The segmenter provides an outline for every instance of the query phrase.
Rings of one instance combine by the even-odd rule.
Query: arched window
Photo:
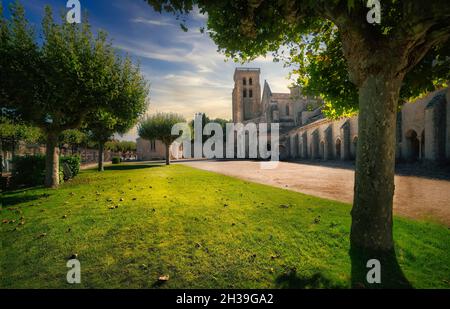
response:
[[[243,85],[246,85],[246,78],[244,76],[243,81]]]
[[[247,97],[247,91],[245,88],[243,91],[243,96],[244,98]]]
[[[289,110],[289,105],[286,105],[286,115],[289,115],[290,111]]]
[[[252,78],[249,78],[249,84],[251,87],[252,83]]]
[[[249,92],[249,97],[252,98],[253,94],[252,89],[250,89]]]

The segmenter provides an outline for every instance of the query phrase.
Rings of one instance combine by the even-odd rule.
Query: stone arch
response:
[[[317,129],[312,133],[311,156],[314,159],[320,158],[319,153],[319,133]]]
[[[335,157],[337,160],[341,160],[342,156],[342,151],[341,153],[342,144],[341,139],[342,138],[338,137],[335,142]]]
[[[341,153],[338,157],[338,159],[347,160],[350,158],[350,142],[351,144],[350,135],[350,124],[349,120],[346,120],[340,129],[340,136],[341,148],[340,153]]]
[[[334,126],[330,125],[324,130],[324,160],[328,160],[333,157],[333,146],[332,127]]]
[[[407,159],[411,161],[415,161],[419,159],[420,153],[420,142],[416,131],[412,129],[411,129],[406,132],[405,137],[407,145],[406,149],[407,153],[406,152]]]
[[[305,131],[302,135],[302,157],[305,159],[309,158],[308,157],[308,140],[307,131]]]
[[[321,159],[325,160],[326,159],[325,150],[325,142],[322,140],[320,143],[320,145],[319,150]]]
[[[286,146],[281,144],[279,146],[279,156],[280,160],[285,160],[288,156],[287,150],[288,152],[288,150]]]
[[[425,130],[422,130],[420,141],[420,159],[423,159],[425,156]]]
[[[447,129],[446,118],[446,114],[447,104],[444,91],[434,96],[427,105],[425,109],[425,136],[426,140],[425,149],[425,158],[432,160],[442,160],[445,158],[446,146],[446,133]]]
[[[352,142],[353,149],[352,158],[353,160],[356,159],[357,150],[358,136],[354,136]]]

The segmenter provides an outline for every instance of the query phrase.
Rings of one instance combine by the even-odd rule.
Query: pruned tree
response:
[[[45,186],[50,187],[57,187],[59,183],[58,149],[58,138],[63,131],[80,127],[88,114],[101,108],[111,111],[115,108],[113,104],[118,93],[116,55],[105,33],[99,32],[96,37],[92,34],[89,23],[86,19],[80,24],[70,24],[63,21],[59,25],[54,22],[51,9],[47,5],[43,22],[42,43],[39,44],[34,32],[26,20],[23,7],[16,1],[10,6],[11,17],[9,21],[0,14],[0,66],[2,79],[0,85],[0,101],[2,105],[15,110],[24,120],[43,131],[46,141],[46,169]]]
[[[117,82],[117,94],[112,98],[110,103],[115,107],[111,110],[99,109],[89,114],[87,117],[85,125],[90,136],[98,145],[99,152],[98,161],[98,170],[103,171],[103,167],[105,143],[110,140],[115,133],[123,134],[130,130],[135,125],[148,108],[148,103],[149,85],[141,73],[139,67],[134,65],[128,57],[123,60],[117,59],[116,64],[117,68],[115,72],[117,75],[116,84]]]
[[[411,1],[381,0],[381,23],[371,23],[372,7],[367,7],[368,1],[360,0],[275,1],[231,0],[217,1],[189,0],[183,1],[147,0],[155,10],[184,14],[192,10],[195,4],[208,15],[207,30],[219,49],[229,57],[245,61],[254,59],[258,56],[280,51],[281,47],[288,47],[288,57],[298,63],[307,64],[302,78],[323,94],[332,111],[342,114],[358,110],[359,125],[352,221],[350,240],[353,256],[394,257],[393,222],[393,210],[396,115],[401,94],[417,94],[432,88],[436,70],[448,75],[448,42],[450,35],[450,7],[447,0]],[[300,46],[313,56],[331,56],[327,58],[317,57],[308,63],[295,46]],[[331,74],[334,78],[331,83],[323,82],[313,85],[320,78],[326,80]],[[365,278],[355,276],[354,284],[364,284]],[[366,269],[360,260],[353,268]],[[315,52],[325,49],[325,55]],[[441,64],[434,70],[433,63]],[[339,78],[343,79],[336,84],[332,83]],[[324,68],[330,70],[324,76]],[[389,286],[389,278],[383,281]],[[354,274],[363,274],[355,269]],[[395,286],[399,281],[390,281]],[[314,71],[316,76],[309,75]]]
[[[77,129],[69,129],[62,132],[61,133],[59,137],[59,148],[61,148],[65,145],[68,145],[70,148],[72,156],[78,149],[81,144],[87,139],[87,135],[81,130]]]
[[[138,126],[138,133],[140,137],[149,140],[159,140],[163,142],[165,146],[166,161],[166,165],[170,165],[170,145],[179,137],[176,135],[172,135],[171,132],[173,126],[178,123],[184,123],[185,121],[184,117],[180,115],[173,113],[157,113],[150,116],[140,122]]]

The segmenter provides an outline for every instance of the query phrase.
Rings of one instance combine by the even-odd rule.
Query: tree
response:
[[[105,143],[105,149],[107,149],[113,152],[119,152],[122,157],[124,157],[126,153],[135,152],[136,152],[137,146],[136,142],[132,141],[126,141],[112,140]]]
[[[43,23],[42,43],[38,44],[33,30],[26,20],[23,7],[16,1],[10,6],[11,20],[7,20],[0,14],[0,68],[3,76],[0,85],[0,101],[2,105],[15,110],[25,121],[41,129],[46,139],[46,169],[45,186],[50,187],[57,187],[59,183],[58,148],[58,137],[64,130],[79,128],[87,114],[100,108],[113,109],[112,100],[117,94],[115,51],[107,40],[106,33],[100,32],[95,38],[91,32],[89,23],[85,20],[80,24],[54,23],[50,7],[46,7]]]
[[[276,1],[252,0],[230,1],[171,1],[147,0],[158,12],[163,10],[182,15],[192,10],[195,3],[199,6],[200,12],[208,14],[208,31],[220,50],[230,57],[246,61],[267,53],[280,51],[280,47],[295,44],[304,44],[307,52],[331,42],[311,39],[328,24],[340,40],[332,42],[342,46],[330,46],[343,62],[346,74],[340,76],[349,87],[325,89],[320,91],[340,99],[327,104],[335,104],[338,111],[349,111],[345,104],[357,101],[359,125],[351,233],[351,247],[354,256],[361,254],[376,257],[395,257],[392,228],[393,224],[392,208],[394,189],[395,142],[396,113],[401,92],[419,93],[424,90],[424,84],[407,75],[414,76],[414,67],[423,68],[422,73],[430,73],[430,66],[425,62],[432,58],[438,62],[447,60],[440,53],[450,37],[450,7],[446,0],[414,1],[382,0],[381,24],[369,24],[367,1],[358,0]],[[330,66],[331,72],[339,77],[340,71]],[[296,57],[296,50],[291,48],[289,54]],[[332,56],[330,64],[339,66]],[[421,78],[430,80],[429,74]],[[342,97],[352,99],[347,102]],[[352,267],[362,267],[360,263]],[[315,64],[327,61],[323,59]],[[317,72],[323,72],[318,67]]]
[[[72,156],[73,155],[81,144],[85,141],[87,137],[85,133],[82,131],[78,129],[69,129],[62,132],[59,137],[59,148],[62,148],[66,144],[70,147],[71,151]]]
[[[21,141],[24,141],[28,143],[36,143],[41,141],[42,137],[42,133],[39,128],[33,127],[25,123],[15,116],[13,112],[6,110],[2,110],[2,115],[0,118],[0,158],[2,162],[2,173],[3,171],[3,162],[7,167],[7,152],[10,151],[12,155],[12,158],[14,158],[18,143]]]
[[[86,125],[91,138],[97,142],[99,147],[98,170],[103,171],[104,150],[106,142],[111,138],[114,133],[124,134],[133,127],[148,108],[148,103],[147,99],[149,91],[149,86],[145,79],[142,75],[138,66],[134,66],[128,56],[124,61],[116,60],[117,69],[115,73],[118,73],[117,84],[118,91],[116,96],[111,100],[114,107],[112,111],[101,109],[95,111],[89,114],[86,121]]]
[[[178,123],[184,123],[185,121],[184,117],[180,115],[173,113],[157,113],[153,115],[148,117],[140,122],[138,126],[138,133],[140,137],[149,140],[160,140],[164,143],[166,151],[166,165],[170,165],[170,146],[173,142],[173,141],[179,137],[171,134],[172,127]]]

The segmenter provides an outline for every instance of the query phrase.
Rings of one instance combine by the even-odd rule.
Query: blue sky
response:
[[[187,119],[191,119],[196,112],[204,112],[211,118],[219,117],[231,120],[231,94],[233,86],[233,73],[235,68],[241,66],[261,68],[261,85],[266,79],[274,92],[287,92],[290,83],[286,78],[289,71],[280,63],[274,63],[271,56],[261,57],[250,63],[242,65],[229,61],[225,62],[225,56],[217,52],[217,47],[207,34],[201,34],[198,29],[205,25],[207,17],[195,11],[189,14],[186,22],[189,28],[187,33],[180,28],[179,23],[173,15],[156,13],[144,0],[80,0],[82,10],[87,11],[93,30],[102,29],[107,31],[116,48],[131,55],[134,60],[140,62],[141,68],[151,85],[149,114],[156,112],[175,112],[183,114]],[[39,30],[45,4],[51,5],[56,14],[66,9],[67,0],[20,0],[25,7],[27,17]],[[132,140],[136,138],[136,132],[134,128],[122,138]],[[12,0],[1,1],[6,7]]]

